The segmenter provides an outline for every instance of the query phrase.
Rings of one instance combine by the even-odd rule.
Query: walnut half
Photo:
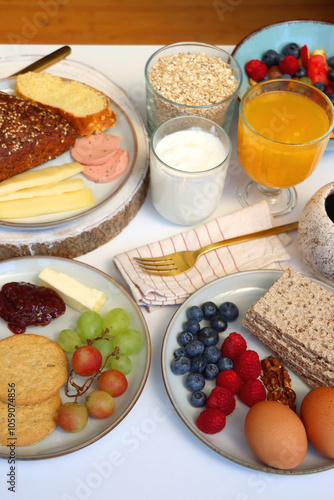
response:
[[[282,361],[270,355],[269,357],[261,361],[261,379],[268,392],[267,399],[279,402],[286,405],[294,411],[296,411],[296,395],[291,386],[291,379]]]

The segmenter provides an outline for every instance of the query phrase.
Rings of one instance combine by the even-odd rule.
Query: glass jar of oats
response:
[[[203,117],[213,121],[223,127],[225,131],[229,131],[242,79],[242,73],[239,65],[229,53],[215,46],[197,42],[183,42],[165,46],[154,53],[147,62],[145,68],[147,123],[149,135],[162,123],[174,117],[188,115]]]

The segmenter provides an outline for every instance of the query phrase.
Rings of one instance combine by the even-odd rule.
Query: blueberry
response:
[[[209,363],[217,363],[218,361],[222,356],[221,350],[215,345],[206,346],[203,354]]]
[[[203,346],[215,345],[217,344],[219,340],[219,336],[217,330],[211,327],[204,327],[199,330],[199,331],[197,335],[198,340],[199,340],[205,345]]]
[[[200,373],[189,373],[186,378],[185,385],[187,389],[193,392],[194,391],[200,391],[204,388],[205,384],[205,380],[203,375]]]
[[[303,66],[299,66],[297,71],[294,76],[298,78],[306,77],[307,75],[307,71]]]
[[[200,328],[200,325],[198,321],[188,319],[188,320],[185,321],[183,325],[184,330],[189,332],[194,335],[196,335],[198,332]]]
[[[290,43],[286,45],[285,45],[282,50],[282,53],[284,56],[291,55],[297,58],[299,57],[300,52],[300,48],[298,44],[296,43]]]
[[[292,76],[288,74],[283,74],[278,77],[280,79],[292,79]]]
[[[314,85],[314,87],[318,88],[320,91],[325,92],[326,88],[326,87],[325,83],[318,81],[320,82],[316,82]]]
[[[268,66],[266,67],[270,67],[278,64],[278,54],[275,50],[271,49],[268,49],[264,54],[262,58],[262,62]]]
[[[333,82],[334,80],[334,68],[332,68],[328,70],[327,75],[329,80]]]
[[[198,306],[191,306],[187,311],[187,315],[188,319],[198,321],[196,322],[200,322],[202,321],[204,317],[202,309]]]
[[[212,380],[216,379],[217,375],[219,374],[219,370],[217,365],[213,363],[208,363],[205,368],[203,373],[205,378],[208,380]]]
[[[182,358],[180,357],[185,357],[187,356],[186,353],[185,349],[182,347],[179,348],[174,351],[174,357],[176,360]]]
[[[218,313],[218,309],[215,303],[211,302],[212,301],[207,301],[201,306],[202,308],[203,314],[205,319],[209,319],[214,316]]]
[[[171,366],[171,368],[172,372],[176,375],[182,375],[190,371],[191,367],[191,363],[189,358],[187,357],[182,357],[180,358],[172,361]]]
[[[202,373],[204,370],[207,364],[207,362],[206,358],[202,355],[198,355],[191,358],[191,364],[190,371],[194,373]],[[190,358],[185,358],[188,359]]]
[[[216,331],[221,332],[225,331],[227,327],[227,322],[225,318],[224,318],[220,315],[215,315],[217,316],[213,316],[210,320],[210,323],[211,327],[215,329]]]
[[[233,362],[231,359],[224,357],[223,357],[218,360],[217,365],[219,372],[229,369],[233,369]]]
[[[279,65],[279,64],[285,57],[285,55],[283,54],[279,54],[278,57],[278,61],[277,65]]]
[[[327,63],[330,68],[334,68],[334,58],[333,56],[327,59]]]
[[[178,334],[177,339],[178,342],[181,347],[185,347],[187,344],[193,340],[193,336],[190,332],[186,331],[183,331]]]
[[[196,391],[192,393],[190,397],[190,403],[193,407],[197,408],[206,406],[205,405],[207,400],[207,397],[205,393],[201,391]]]
[[[194,341],[189,342],[185,347],[186,354],[191,357],[203,354],[204,350],[204,345],[201,341],[197,340],[192,340]]]
[[[228,322],[233,321],[238,317],[239,313],[238,307],[233,302],[227,301],[226,301],[219,306],[219,312],[222,317]]]
[[[329,98],[333,105],[334,105],[334,94],[330,94],[326,96]]]

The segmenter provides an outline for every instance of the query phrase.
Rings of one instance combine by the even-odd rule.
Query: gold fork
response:
[[[197,250],[191,251],[182,251],[173,253],[159,257],[145,258],[134,258],[143,273],[162,276],[169,276],[178,275],[186,272],[192,268],[200,256],[206,253],[216,249],[235,244],[286,232],[292,231],[298,229],[298,222],[294,222],[292,223],[271,228],[239,236],[211,244]]]

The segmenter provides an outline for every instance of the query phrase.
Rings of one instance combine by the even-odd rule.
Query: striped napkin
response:
[[[114,261],[120,272],[129,286],[132,294],[138,305],[144,305],[150,311],[160,306],[181,304],[194,292],[205,285],[223,276],[241,271],[261,269],[270,269],[283,270],[288,267],[287,261],[290,257],[284,247],[292,240],[286,233],[278,236],[272,236],[229,246],[209,252],[198,259],[196,265],[188,272],[175,276],[162,277],[145,274],[140,269],[132,257],[146,257],[159,256],[182,250],[194,250],[214,242],[272,227],[272,219],[267,202],[263,201],[253,206],[242,209],[161,241],[157,241],[115,256]]]

